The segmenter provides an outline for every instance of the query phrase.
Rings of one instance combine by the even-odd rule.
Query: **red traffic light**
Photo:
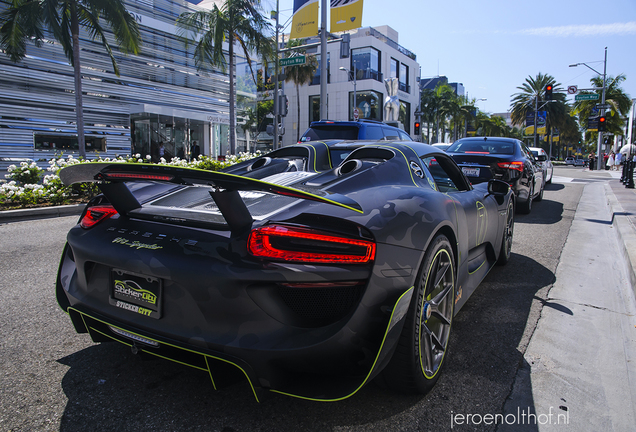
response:
[[[547,100],[551,100],[552,98],[552,94],[553,86],[548,84],[548,85],[545,86],[545,99]]]
[[[419,136],[421,128],[420,123],[420,122],[415,122],[414,125],[414,134]]]
[[[604,116],[600,116],[598,120],[598,131],[605,131],[606,129],[606,117]]]

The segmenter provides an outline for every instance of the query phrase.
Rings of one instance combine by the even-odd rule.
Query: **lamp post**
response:
[[[606,85],[606,75],[607,53],[607,47],[605,47],[604,67],[603,78],[602,97],[601,104],[602,106],[600,116],[604,116],[605,112],[605,108],[603,106],[605,105]],[[597,156],[597,170],[605,169],[602,163],[603,158],[602,157],[601,149],[602,139],[603,134],[600,130],[598,133]],[[580,63],[572,64],[568,67],[576,67],[582,64],[596,73],[600,76],[602,74],[583,62]]]
[[[355,109],[357,108],[357,88],[356,71],[356,67],[354,62],[353,67],[353,71],[345,68],[346,67],[341,67],[338,69],[348,73],[348,79],[353,81],[354,87],[354,91],[353,106],[354,112],[352,113],[355,113]]]

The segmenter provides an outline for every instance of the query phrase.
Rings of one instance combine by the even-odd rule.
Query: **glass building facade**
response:
[[[80,37],[84,122],[87,157],[139,154],[157,159],[161,152],[167,160],[170,156],[190,158],[199,154],[222,158],[229,150],[229,75],[216,68],[197,69],[193,57],[193,46],[184,43],[174,22],[181,13],[202,10],[198,6],[183,0],[125,0],[126,8],[139,24],[142,41],[141,54],[127,56],[117,52],[115,39],[110,38],[120,70],[120,77],[114,74],[110,59],[102,45],[83,32]],[[16,64],[0,52],[0,170],[21,159],[44,161],[56,156],[77,153],[77,138],[73,71],[60,45],[51,37],[41,47],[28,43],[26,59]],[[237,97],[237,151],[253,150],[255,146],[249,128],[240,127],[245,121],[244,113],[256,108],[256,87],[244,57],[239,55],[235,58]],[[7,10],[9,0],[0,0],[0,11]]]

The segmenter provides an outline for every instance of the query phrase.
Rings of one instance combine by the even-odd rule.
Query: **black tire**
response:
[[[534,201],[539,202],[543,200],[544,188],[544,186],[542,186],[539,194],[534,199]]]
[[[514,228],[514,204],[511,198],[508,205],[506,219],[506,225],[502,237],[502,242],[497,262],[498,265],[506,265],[510,259]]]
[[[381,378],[386,386],[401,393],[426,393],[432,389],[439,377],[439,373],[448,349],[455,301],[455,274],[453,250],[446,236],[439,235],[432,242],[427,250],[419,272],[408,314],[395,352],[389,364],[382,373]]]
[[[519,203],[518,208],[519,212],[524,214],[528,214],[531,212],[532,206],[532,202],[533,198],[532,197],[534,193],[534,192],[533,188],[529,193],[528,195],[528,199],[524,202]]]

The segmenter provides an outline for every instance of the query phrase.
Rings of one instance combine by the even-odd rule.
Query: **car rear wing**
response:
[[[293,188],[238,175],[190,168],[147,164],[105,163],[84,163],[66,167],[61,170],[59,175],[62,182],[66,185],[84,182],[97,182],[100,189],[119,214],[127,216],[141,208],[141,204],[125,183],[130,182],[159,182],[185,186],[210,186],[209,193],[229,227],[233,230],[239,230],[251,226],[253,218],[239,192],[260,192],[313,201],[338,206],[359,213],[363,213],[361,206],[353,200],[343,195],[316,189],[310,191]]]

